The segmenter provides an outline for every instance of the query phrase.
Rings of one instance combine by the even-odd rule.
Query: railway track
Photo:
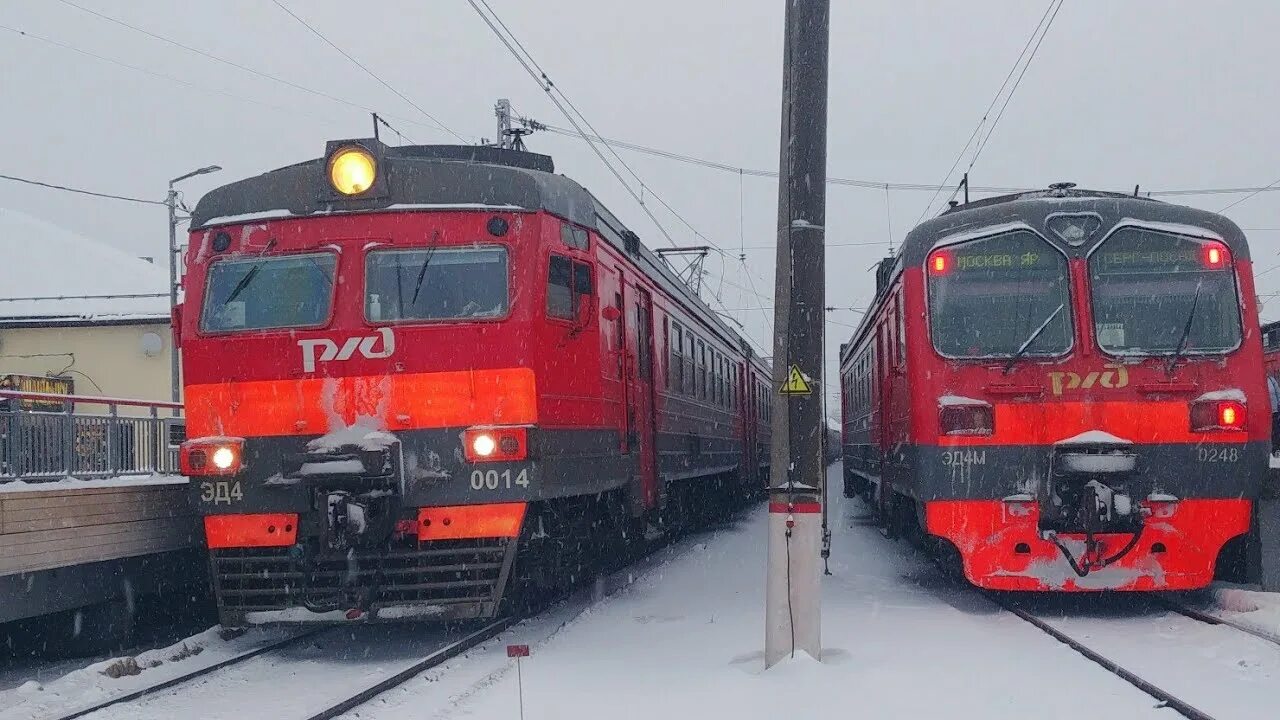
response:
[[[1280,634],[1271,633],[1239,623],[1233,620],[1208,613],[1167,597],[1156,597],[1155,601],[1172,611],[1192,619],[1211,625],[1228,627],[1280,647]]]
[[[278,651],[320,634],[325,629],[312,629],[272,642],[268,643],[213,663],[135,690],[125,692],[69,710],[63,710],[43,717],[43,720],[75,720],[119,704],[127,703],[174,686],[179,685],[274,651]]]
[[[676,542],[658,541],[640,560],[564,597],[526,618],[515,617],[453,626],[339,625],[303,632],[161,682],[72,709],[42,715],[40,720],[197,717],[212,711],[219,717],[254,717],[266,715],[287,720],[331,720],[517,626],[526,625],[529,635],[549,637],[597,601],[626,587],[649,570],[665,562],[699,538],[694,534]]]
[[[1145,679],[1078,640],[1031,613],[1003,600],[994,600],[1003,608],[1078,652],[1085,657],[1109,671],[1155,699],[1164,706],[1172,708],[1190,720],[1217,720],[1215,717],[1183,700],[1176,695]]]
[[[1163,615],[1070,618],[1066,613],[1056,618],[1030,611],[1008,596],[986,593],[986,597],[1010,613],[1041,630],[1156,700],[1159,707],[1167,707],[1192,720],[1222,720],[1268,716],[1274,685],[1280,678],[1280,639],[1164,598],[1145,598],[1195,623],[1183,627]],[[1148,638],[1146,650],[1136,650],[1132,639],[1112,640],[1116,636]]]

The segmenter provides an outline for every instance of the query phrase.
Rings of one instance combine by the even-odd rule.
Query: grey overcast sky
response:
[[[1102,189],[1262,186],[1280,178],[1280,146],[1273,133],[1280,92],[1273,48],[1280,31],[1280,4],[1269,0],[1067,0],[973,172],[973,184],[1029,187],[1064,180]],[[276,84],[112,24],[57,0],[0,2],[1,173],[161,200],[168,179],[205,163],[223,165],[223,173],[183,184],[189,203],[213,185],[320,155],[326,139],[369,135],[368,112]],[[541,0],[490,0],[492,6],[601,134],[748,168],[777,169],[783,0]],[[878,181],[936,183],[942,179],[1044,11],[1048,0],[834,0],[832,10],[829,175]],[[492,102],[508,96],[519,112],[558,125],[567,124],[463,0],[389,1],[284,0],[285,4],[450,128],[470,138],[493,136]],[[416,143],[452,141],[411,106],[378,84],[268,0],[161,2],[157,0],[73,0],[82,6],[205,51],[379,111]],[[747,289],[753,283],[770,305],[773,254],[775,221],[775,183],[622,152],[648,184],[734,259],[709,258],[707,286],[761,344],[769,346],[762,302]],[[0,205],[44,218],[139,255],[164,255],[165,209],[100,200],[0,181]],[[932,193],[901,191],[884,191],[833,186],[828,195],[828,242],[881,242],[904,233],[918,220]],[[640,209],[581,141],[544,133],[529,139],[530,148],[554,155],[559,170],[589,186],[655,248],[664,243]],[[884,246],[843,246],[828,250],[829,305],[860,306],[873,294],[870,268]],[[1259,273],[1280,263],[1280,193],[1262,193],[1228,212],[1250,232]],[[829,358],[859,319],[853,311],[830,312]],[[1240,196],[1201,196],[1180,200],[1215,211]],[[695,240],[679,221],[658,209],[659,218],[680,243]],[[171,78],[152,76],[37,39],[34,35]],[[1261,293],[1280,291],[1279,271],[1260,275]],[[1280,317],[1279,300],[1264,308],[1264,318]],[[739,245],[747,246],[745,267],[735,260]]]

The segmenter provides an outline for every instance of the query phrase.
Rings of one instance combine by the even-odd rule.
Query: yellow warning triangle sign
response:
[[[780,391],[782,395],[807,395],[811,394],[811,387],[807,379],[797,365],[792,365],[789,370],[787,378]]]

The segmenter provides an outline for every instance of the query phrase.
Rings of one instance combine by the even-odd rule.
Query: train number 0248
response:
[[[470,484],[473,490],[487,490],[510,489],[514,486],[529,487],[528,469],[521,469],[517,474],[513,475],[511,470],[507,469],[500,472],[494,469],[486,470],[475,469],[470,474]]]
[[[1237,447],[1211,447],[1201,446],[1197,452],[1197,458],[1199,462],[1238,462],[1241,458],[1241,450]]]

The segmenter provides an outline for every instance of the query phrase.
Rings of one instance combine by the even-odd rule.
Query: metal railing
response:
[[[0,483],[15,480],[44,481],[69,477],[89,479],[131,475],[178,474],[178,447],[185,438],[185,421],[180,415],[182,404],[74,395],[62,395],[0,390]]]

